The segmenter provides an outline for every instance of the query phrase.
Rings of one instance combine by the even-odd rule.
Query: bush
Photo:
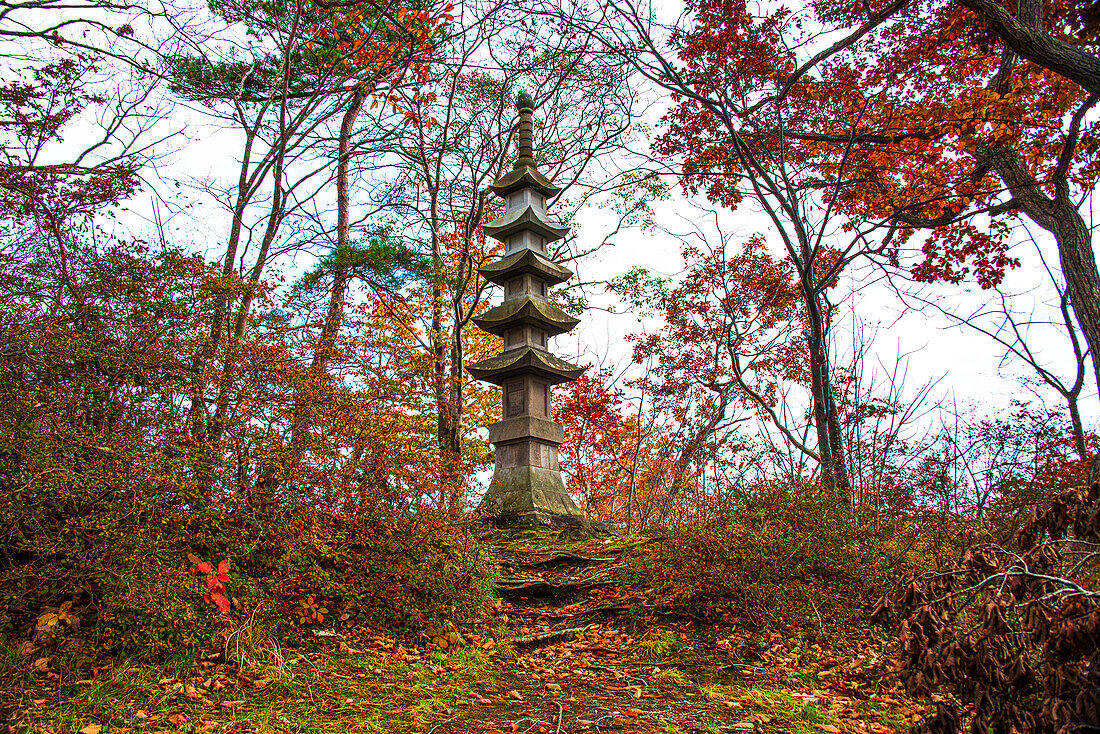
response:
[[[815,485],[774,484],[745,493],[748,498],[719,519],[677,527],[631,554],[626,572],[627,581],[640,589],[653,589],[661,606],[687,613],[724,617],[750,627],[778,625],[807,625],[815,627],[849,621],[861,615],[901,571],[923,563],[935,552],[908,517],[872,520],[859,515]]]
[[[1012,548],[985,542],[968,547],[957,559],[929,573],[909,576],[881,604],[879,613],[894,624],[904,664],[901,677],[909,693],[939,701],[936,713],[915,730],[929,733],[1028,731],[1064,734],[1095,730],[1100,714],[1100,484],[1060,492],[1043,512],[1033,511]]]
[[[133,512],[117,498],[137,493],[123,482],[111,491],[99,488],[103,501],[81,497],[82,512],[8,513],[16,523],[3,546],[5,563],[0,563],[2,617],[0,631],[41,645],[80,640],[99,652],[159,659],[222,647],[231,625],[246,616],[288,636],[301,626],[368,625],[413,632],[445,620],[461,624],[487,607],[492,589],[491,566],[466,527],[430,514],[400,514],[386,520],[354,518],[295,508],[268,519],[229,511],[169,509],[152,505]],[[226,600],[232,601],[228,614],[222,614],[206,586],[207,573],[195,571],[194,557],[216,565],[227,560]],[[73,498],[74,487],[43,482],[36,487],[39,499]],[[64,603],[74,623],[52,619]],[[55,628],[48,636],[40,628],[44,614]]]
[[[284,617],[302,619],[303,600],[311,596],[338,618],[346,614],[355,621],[381,627],[415,630],[447,620],[461,624],[487,608],[493,590],[492,568],[484,552],[464,525],[444,516],[428,513],[398,515],[386,520],[355,519],[298,509],[286,519],[286,530],[272,531],[266,544],[264,564],[274,567],[266,574],[262,568],[251,569],[259,579],[267,577],[266,585]]]

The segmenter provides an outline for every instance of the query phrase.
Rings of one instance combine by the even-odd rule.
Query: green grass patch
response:
[[[670,630],[662,628],[655,628],[646,632],[634,645],[634,653],[640,660],[649,661],[660,661],[679,648],[679,639],[675,633]]]
[[[75,733],[90,725],[100,725],[104,734],[119,730],[205,732],[412,732],[469,701],[472,691],[482,696],[495,680],[483,651],[459,646],[452,651],[438,652],[425,662],[403,662],[376,652],[338,652],[290,653],[282,666],[242,672],[210,662],[169,666],[135,665],[121,658],[93,670],[66,670],[59,659],[33,670],[33,660],[21,659],[14,665],[8,651],[0,658],[3,672],[0,683],[6,715],[19,727],[58,734]]]

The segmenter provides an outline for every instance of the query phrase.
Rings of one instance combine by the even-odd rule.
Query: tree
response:
[[[847,179],[854,159],[843,153],[830,159],[832,178],[825,178],[806,161],[802,141],[787,134],[803,119],[830,119],[828,106],[793,98],[789,88],[803,75],[799,70],[815,39],[820,43],[824,35],[804,34],[793,44],[782,22],[785,12],[756,24],[741,2],[690,3],[691,27],[671,27],[666,37],[659,37],[660,26],[634,4],[616,3],[605,21],[587,26],[586,31],[600,38],[607,52],[617,54],[647,80],[671,93],[675,105],[665,118],[665,131],[656,144],[656,151],[682,162],[681,182],[688,194],[703,192],[711,202],[731,208],[748,201],[766,215],[796,274],[808,328],[806,345],[817,442],[814,451],[821,460],[823,482],[845,496],[848,491],[843,440],[830,369],[828,333],[833,306],[827,293],[849,262],[878,252],[882,245],[863,231],[853,231],[839,240],[835,236],[851,219],[838,222],[835,202]],[[863,27],[834,42],[841,49],[867,32]],[[871,25],[883,22],[876,14]]]
[[[1038,48],[1057,48],[1058,57],[1092,64],[1086,22],[1071,3],[1022,3],[1015,18],[994,3],[810,3],[796,11],[767,7],[754,15],[741,2],[709,1],[693,4],[694,28],[673,37],[699,64],[699,85],[726,73],[727,96],[746,95],[742,113],[782,108],[784,113],[754,128],[744,115],[729,120],[750,141],[782,140],[784,159],[806,173],[805,186],[819,190],[857,238],[882,238],[876,248],[890,264],[899,264],[900,248],[918,232],[929,236],[911,270],[918,279],[957,282],[972,276],[983,288],[993,288],[1018,261],[1008,253],[1012,218],[1026,216],[1055,238],[1074,314],[1091,353],[1100,342],[1100,284],[1088,226],[1080,211],[1095,181],[1097,144],[1088,112],[1096,102],[1088,93],[1089,82]],[[703,100],[697,90],[687,90],[683,109],[729,106],[723,97]],[[1080,33],[1053,39],[1046,28],[1067,28]],[[705,171],[716,151],[695,157]],[[1047,63],[1087,85],[1083,87],[1041,64]],[[721,196],[721,182],[707,191]]]
[[[337,5],[332,8],[301,3],[286,7],[228,0],[213,7],[226,23],[242,23],[250,41],[240,56],[179,56],[172,59],[175,91],[238,126],[242,144],[238,180],[226,199],[232,202],[225,255],[222,259],[223,286],[206,345],[196,356],[196,383],[191,403],[192,435],[211,461],[221,445],[237,375],[237,357],[249,320],[250,311],[282,226],[300,205],[306,187],[326,182],[325,168],[310,164],[316,134],[339,109],[350,89],[352,99],[369,95],[394,103],[393,93],[408,79],[419,88],[424,82],[423,71],[438,26],[447,19],[445,10],[431,6],[411,11],[402,5]],[[281,481],[280,469],[272,463],[257,481],[259,495],[268,495]],[[247,217],[266,186],[271,189],[255,224]],[[243,260],[254,228],[260,231],[259,243],[249,266]],[[206,374],[220,352],[221,366],[214,374]],[[215,382],[214,395],[208,398],[207,379]]]
[[[626,507],[629,529],[632,498],[630,494],[632,456],[635,452],[636,418],[624,415],[624,393],[612,384],[610,370],[604,369],[594,373],[589,372],[559,388],[554,395],[553,418],[564,426],[566,439],[559,449],[561,469],[565,477],[567,489],[582,500],[582,505],[594,516],[608,521],[618,517],[620,508]],[[623,488],[628,489],[624,498]]]
[[[151,88],[137,88],[129,99],[121,84],[116,114],[110,114],[108,99],[95,88],[96,61],[79,55],[16,71],[17,78],[0,87],[1,131],[3,135],[3,159],[0,163],[0,216],[11,224],[13,233],[30,228],[52,241],[57,257],[63,260],[76,231],[85,232],[97,213],[128,198],[138,186],[145,127],[134,110],[147,100]],[[86,143],[74,152],[66,149],[64,131],[102,113],[100,135],[89,135]]]
[[[698,470],[713,439],[725,441],[731,428],[751,418],[742,411],[752,410],[781,434],[785,443],[820,463],[822,458],[796,426],[800,417],[792,421],[786,394],[792,386],[811,383],[804,359],[809,328],[794,270],[788,260],[776,260],[768,253],[761,237],[752,237],[737,252],[724,234],[717,243],[685,244],[682,252],[687,268],[679,284],[663,297],[665,325],[652,334],[633,336],[635,363],[652,363],[651,388],[654,402],[680,425],[680,449],[674,462],[681,481],[693,465]]]

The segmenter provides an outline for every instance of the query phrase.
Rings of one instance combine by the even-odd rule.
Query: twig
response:
[[[813,608],[819,625],[819,629],[821,634],[824,639],[825,636],[825,632],[821,616],[815,603],[813,599],[810,599]]]
[[[439,727],[451,722],[458,718],[457,715],[445,720],[438,723],[429,730],[428,734],[433,734]]]
[[[582,633],[592,629],[598,628],[599,624],[590,624],[583,627],[570,628],[534,633],[512,639],[512,644],[519,648],[553,640],[561,639],[570,635]]]

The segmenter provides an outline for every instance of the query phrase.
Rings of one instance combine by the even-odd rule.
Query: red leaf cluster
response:
[[[210,562],[203,561],[193,554],[188,554],[188,559],[191,563],[190,573],[197,576],[205,575],[205,584],[206,592],[203,598],[206,602],[215,604],[221,614],[228,614],[231,608],[231,603],[226,594],[226,583],[229,579],[228,573],[231,568],[227,559],[220,561],[216,570]]]

